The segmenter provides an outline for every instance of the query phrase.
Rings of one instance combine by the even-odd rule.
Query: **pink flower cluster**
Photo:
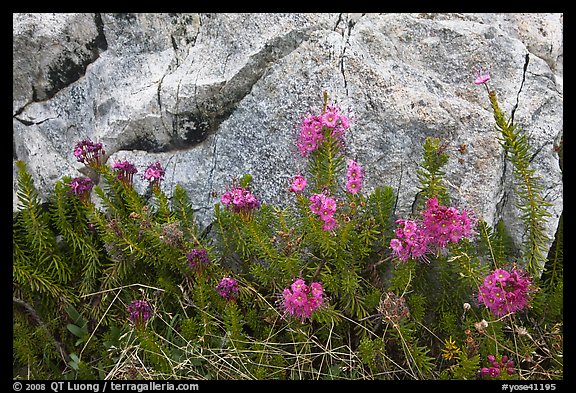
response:
[[[90,193],[94,185],[93,181],[89,178],[77,177],[72,179],[68,185],[71,193],[77,196],[83,204],[88,204],[90,200]]]
[[[221,202],[230,209],[235,212],[249,213],[255,209],[260,207],[260,201],[247,189],[243,187],[237,186],[230,191],[226,191],[221,197]]]
[[[74,150],[74,156],[77,158],[78,162],[81,162],[88,166],[93,167],[97,167],[103,164],[101,160],[105,153],[103,149],[103,144],[94,142],[89,138],[88,138],[77,143]]]
[[[195,271],[202,270],[209,262],[208,253],[206,249],[194,249],[186,255],[188,261],[189,267],[193,270],[197,270]]]
[[[498,317],[521,310],[528,305],[530,295],[533,290],[532,285],[532,281],[527,273],[514,268],[509,272],[506,270],[498,268],[484,278],[483,283],[479,288],[478,296],[478,300],[486,306],[494,315]]]
[[[292,283],[290,288],[285,288],[283,292],[283,307],[285,311],[284,315],[289,314],[300,319],[303,324],[306,319],[311,319],[313,311],[322,305],[324,298],[322,285],[318,282],[312,282],[310,286],[306,285],[305,281],[301,279],[297,279]]]
[[[119,161],[112,164],[112,169],[115,169],[117,178],[123,183],[127,185],[131,185],[133,180],[133,174],[137,173],[138,171],[134,164],[130,163],[131,162],[124,160],[126,161]]]
[[[160,182],[163,178],[166,170],[162,166],[160,162],[155,162],[157,163],[150,164],[147,168],[144,174],[144,178],[150,182],[151,186],[156,187],[160,187]]]
[[[70,188],[70,192],[77,196],[84,196],[89,193],[92,189],[94,185],[93,181],[89,178],[77,177],[72,179],[68,185]]]
[[[289,189],[289,191],[294,192],[299,192],[303,191],[307,184],[307,180],[304,177],[300,175],[296,175],[293,179],[292,184]]]
[[[360,190],[362,186],[363,172],[364,172],[363,167],[353,160],[349,160],[347,170],[346,180],[347,178],[346,187],[347,191],[352,194],[357,194]]]
[[[220,296],[228,300],[236,299],[237,294],[239,289],[238,287],[238,283],[235,279],[227,277],[223,277],[217,286],[216,290]]]
[[[147,321],[151,315],[152,309],[148,302],[144,300],[135,300],[126,307],[126,308],[129,313],[129,319],[138,327],[142,327]]]
[[[312,203],[310,206],[310,210],[315,214],[323,221],[322,229],[325,231],[333,230],[336,227],[337,223],[336,219],[334,217],[336,210],[336,201],[332,198],[322,193],[323,194],[313,194],[309,199]]]
[[[421,223],[418,223],[412,220],[408,220],[400,219],[395,222],[399,225],[395,232],[397,238],[390,239],[390,247],[393,251],[402,261],[406,261],[411,258],[417,259],[423,257],[428,250],[429,237],[427,236],[426,232]]]
[[[346,115],[342,114],[339,107],[332,105],[327,105],[326,111],[321,115],[310,115],[303,119],[297,144],[299,153],[305,157],[311,152],[316,151],[325,138],[324,131],[328,132],[341,143],[343,143],[344,132],[349,129],[350,123],[349,119]]]
[[[463,237],[469,237],[472,233],[472,223],[468,211],[464,210],[461,212],[453,207],[448,207],[439,205],[437,198],[433,197],[428,200],[426,206],[426,210],[422,213],[423,217],[423,225],[430,239],[430,241],[443,248],[450,242],[457,243]]]
[[[400,225],[396,230],[396,234],[397,238],[392,239],[390,243],[390,247],[393,251],[401,260],[406,261],[410,258],[419,258],[423,257],[431,245],[441,248],[445,248],[449,242],[457,243],[462,237],[469,237],[473,231],[473,223],[469,216],[469,213],[465,210],[461,212],[455,208],[439,205],[437,198],[433,197],[428,200],[426,206],[426,210],[422,212],[423,219],[418,221],[400,219],[395,222]]]
[[[502,355],[501,359],[498,363],[494,355],[488,355],[487,358],[490,363],[491,367],[484,367],[479,370],[481,376],[489,376],[493,378],[497,378],[501,374],[505,372],[509,375],[513,375],[515,372],[514,366],[514,362],[508,359],[508,356]]]

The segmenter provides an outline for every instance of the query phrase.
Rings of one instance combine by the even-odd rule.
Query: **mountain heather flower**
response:
[[[423,220],[423,226],[430,241],[443,249],[450,242],[456,243],[463,237],[469,237],[472,233],[472,222],[466,209],[461,212],[454,208],[440,205],[436,197],[431,197],[426,204],[426,210],[422,212]]]
[[[363,167],[353,160],[349,160],[348,162],[346,180],[347,178],[346,187],[347,191],[353,194],[357,194],[360,190],[362,186],[362,182],[364,171]]]
[[[126,307],[126,308],[129,313],[129,320],[137,327],[143,327],[151,316],[152,309],[150,305],[147,301],[143,300],[135,300]]]
[[[479,370],[480,376],[488,376],[492,378],[496,378],[501,375],[511,375],[515,374],[514,363],[513,361],[509,359],[507,355],[502,355],[500,361],[497,361],[495,355],[488,355],[487,359],[490,364],[490,367],[483,367]]]
[[[90,167],[96,168],[103,165],[103,159],[105,152],[103,149],[103,144],[94,142],[89,138],[82,140],[76,144],[73,154],[77,159],[78,162],[81,162]]]
[[[127,186],[131,186],[133,181],[133,175],[137,173],[138,171],[134,164],[130,163],[130,162],[126,160],[124,161],[117,161],[112,164],[112,169],[116,169],[116,175],[119,181],[120,181]]]
[[[85,177],[77,177],[72,179],[68,185],[70,189],[70,192],[77,196],[82,202],[87,203],[90,198],[90,193],[94,185],[93,181],[89,178]]]
[[[337,222],[334,217],[336,210],[336,201],[332,198],[324,194],[317,194],[319,193],[313,195],[308,199],[312,202],[310,206],[310,210],[320,218],[323,223],[323,227],[322,227],[324,231],[331,231],[337,226]]]
[[[194,271],[201,272],[208,265],[209,261],[208,253],[206,249],[201,248],[197,248],[192,250],[186,255],[188,262],[189,267]]]
[[[235,186],[230,190],[225,192],[221,197],[221,203],[231,210],[236,213],[240,213],[242,216],[249,217],[253,211],[261,206],[260,201],[247,188],[239,186]]]
[[[474,222],[469,212],[465,210],[461,212],[455,208],[439,205],[438,201],[436,197],[431,197],[426,204],[426,209],[422,213],[422,219],[417,221],[400,219],[395,222],[400,225],[396,230],[396,237],[391,240],[390,247],[395,255],[399,257],[401,260],[406,261],[410,258],[423,258],[427,252],[431,251],[433,247],[441,249],[446,247],[450,242],[456,243],[465,237],[470,237],[473,233],[473,228]]]
[[[217,286],[216,290],[220,296],[227,300],[232,300],[236,299],[238,292],[238,283],[235,279],[228,277],[223,277]]]
[[[147,168],[144,174],[144,178],[149,181],[150,185],[154,188],[160,187],[160,183],[163,179],[165,174],[165,170],[162,166],[160,162],[155,162],[157,163],[150,164]]]
[[[307,181],[304,177],[300,175],[296,175],[293,179],[292,184],[289,189],[289,191],[297,193],[303,191],[307,184]]]
[[[334,138],[335,138],[342,147],[344,142],[344,132],[350,128],[350,121],[348,117],[342,113],[341,109],[334,105],[327,105],[325,112],[321,115],[310,115],[303,119],[300,127],[299,136],[297,143],[298,150],[302,156],[306,157],[310,153],[317,149],[329,133]]]
[[[514,268],[509,272],[503,269],[496,269],[490,274],[485,277],[477,295],[478,301],[486,306],[495,316],[500,317],[509,313],[513,313],[521,310],[528,306],[531,293],[535,290],[532,285],[532,280],[526,272]]]
[[[317,282],[312,282],[309,287],[303,279],[297,279],[291,284],[290,288],[285,288],[282,295],[283,299],[282,307],[284,310],[284,316],[288,315],[288,314],[299,319],[302,323],[311,318],[312,314],[317,308],[321,307],[324,301],[324,295],[321,283]]]
[[[390,246],[392,249],[394,254],[400,258],[404,262],[411,258],[416,259],[423,258],[428,249],[428,244],[430,240],[421,224],[415,221],[400,219],[395,222],[399,225],[395,232],[396,238],[391,239]]]

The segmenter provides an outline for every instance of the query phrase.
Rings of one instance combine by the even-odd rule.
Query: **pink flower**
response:
[[[353,160],[349,160],[347,170],[347,178],[349,179],[353,178],[354,179],[360,179],[361,181],[363,174],[363,167]]]
[[[320,212],[319,216],[321,220],[325,222],[328,220],[333,219],[333,217],[334,211],[333,211],[325,207],[321,209]]]
[[[325,231],[332,231],[337,225],[337,221],[332,217],[329,218],[325,220],[323,225],[322,228]]]
[[[363,167],[353,160],[349,160],[347,170],[347,176],[346,174],[347,180],[346,187],[347,191],[353,194],[358,194],[362,186],[363,171]]]
[[[188,262],[190,268],[195,271],[201,271],[209,263],[209,259],[207,250],[202,248],[197,248],[199,249],[194,249],[186,255]]]
[[[462,237],[469,237],[472,233],[472,224],[467,211],[460,212],[453,207],[440,206],[436,197],[432,197],[427,201],[426,210],[422,212],[423,219],[422,221],[424,230],[427,236],[430,237],[432,243],[441,248],[446,247],[449,241],[455,243],[459,241]]]
[[[229,192],[225,192],[221,197],[221,203],[225,205],[229,205],[231,202],[231,196]]]
[[[144,178],[149,181],[151,186],[155,187],[159,187],[161,181],[164,177],[165,171],[160,162],[155,162],[157,163],[150,164],[147,168],[144,174]]]
[[[322,117],[322,121],[323,125],[328,126],[326,127],[334,128],[336,125],[339,118],[338,114],[332,109],[331,111],[327,111]]]
[[[489,72],[481,69],[475,69],[474,72],[476,78],[473,83],[477,85],[484,84],[486,84],[490,79],[490,77]]]
[[[135,300],[127,306],[126,309],[129,313],[129,319],[135,326],[140,328],[144,326],[151,315],[152,309],[148,302],[144,300]]]
[[[354,180],[349,180],[346,184],[346,190],[350,193],[355,195],[358,194],[362,185],[362,183],[360,180],[356,179]]]
[[[491,366],[492,367],[483,367],[479,370],[480,376],[488,376],[492,378],[496,378],[505,372],[506,374],[511,375],[515,373],[514,364],[513,360],[508,360],[508,355],[502,355],[500,361],[497,361],[495,355],[488,355],[487,359]]]
[[[133,175],[138,172],[138,171],[134,164],[130,163],[129,161],[125,160],[124,162],[120,161],[112,163],[112,169],[116,169],[116,175],[119,180],[126,185],[131,185],[133,180]]]
[[[73,179],[67,184],[70,188],[70,192],[77,196],[83,203],[87,203],[90,199],[90,193],[94,185],[93,181],[90,178],[78,177]]]
[[[390,243],[390,247],[395,255],[399,257],[401,261],[406,261],[411,258],[422,258],[428,250],[428,246],[430,239],[426,234],[422,226],[411,220],[402,220],[402,219],[395,222],[400,225],[396,230],[397,239],[392,239]]]
[[[499,269],[495,269],[492,275],[492,276],[496,282],[506,282],[510,276],[510,272],[509,274],[506,270],[498,268]]]
[[[94,185],[93,181],[90,178],[79,177],[72,179],[68,186],[70,187],[70,191],[75,195],[80,196],[86,193],[90,192]]]
[[[520,311],[526,307],[530,298],[530,294],[534,291],[531,278],[526,274],[515,268],[511,272],[501,269],[497,269],[483,279],[483,284],[479,286],[479,290],[477,296],[478,301],[486,306],[495,316],[499,317],[509,313]]]
[[[340,113],[340,109],[336,106],[332,105],[327,105],[325,113],[321,115],[309,115],[302,120],[299,132],[299,137],[296,143],[300,154],[305,157],[310,153],[317,150],[327,135],[332,135],[337,141],[340,146],[343,146],[343,141],[344,131],[349,128],[350,122],[348,118]]]
[[[307,184],[307,180],[302,176],[300,175],[296,175],[293,180],[292,184],[289,190],[293,192],[299,192],[303,191]]]
[[[232,278],[228,277],[223,277],[218,285],[217,284],[216,290],[220,296],[228,300],[235,300],[238,293],[238,284],[236,280]]]
[[[390,240],[390,248],[396,253],[400,253],[400,252],[402,249],[402,242],[398,239],[394,239],[396,238]]]
[[[300,279],[296,279],[291,285],[291,287],[292,291],[297,292],[297,291],[308,292],[308,288],[304,280]]]
[[[283,291],[282,296],[283,301],[282,306],[284,310],[284,315],[290,315],[299,319],[303,324],[306,319],[310,319],[314,311],[320,307],[323,303],[323,290],[322,285],[318,282],[312,282],[308,287],[305,282],[305,281],[299,278],[294,281],[289,288],[285,288]]]
[[[323,293],[323,289],[321,284],[317,282],[313,282],[310,286],[311,292],[314,298],[321,298]]]
[[[350,121],[348,117],[342,114],[340,114],[340,122],[343,129],[345,130],[349,129],[350,125]]]
[[[337,223],[333,216],[336,211],[336,201],[332,198],[324,194],[313,194],[309,199],[312,203],[310,206],[311,211],[315,214],[318,215],[321,220],[324,223],[322,227],[324,231],[331,231],[336,227]]]
[[[260,201],[246,188],[235,185],[233,189],[225,192],[221,197],[221,202],[228,208],[234,212],[239,213],[246,215],[250,215],[253,210],[260,207],[261,205]]]
[[[79,163],[81,162],[90,167],[98,167],[103,164],[103,156],[105,155],[105,151],[103,149],[103,144],[94,142],[89,138],[80,141],[76,145],[73,153]]]
[[[323,203],[324,209],[331,211],[333,214],[336,210],[336,202],[333,198],[327,197],[325,197]]]
[[[292,295],[292,301],[295,306],[299,307],[303,307],[307,301],[307,299],[306,294],[302,291],[294,291]]]

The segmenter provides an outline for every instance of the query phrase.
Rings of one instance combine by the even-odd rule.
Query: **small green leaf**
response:
[[[67,329],[73,334],[79,338],[84,338],[87,334],[88,336],[88,331],[85,325],[82,328],[76,325],[72,324],[67,324]]]
[[[69,306],[66,306],[65,310],[70,317],[73,321],[74,323],[78,323],[81,322],[81,316],[78,312],[72,305],[67,305]]]
[[[252,181],[253,177],[249,174],[245,174],[240,180],[240,186],[245,188],[249,186]]]

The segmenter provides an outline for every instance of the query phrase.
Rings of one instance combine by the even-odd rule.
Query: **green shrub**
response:
[[[307,164],[303,173],[294,176],[289,202],[279,207],[260,201],[250,188],[255,181],[249,174],[232,183],[215,206],[212,230],[199,233],[190,199],[180,184],[168,195],[162,191],[163,170],[159,162],[147,168],[145,174],[151,185],[147,196],[136,193],[130,179],[135,170],[127,161],[108,167],[97,159],[99,146],[88,140],[80,142],[74,154],[93,170],[97,185],[92,180],[66,177],[56,183],[53,195],[42,205],[24,162],[18,162],[18,209],[13,218],[13,378],[214,379],[559,379],[563,378],[562,347],[562,227],[550,253],[544,257],[542,223],[547,216],[535,173],[529,166],[529,140],[499,111],[494,92],[489,93],[506,156],[514,165],[523,220],[528,234],[523,256],[516,258],[503,221],[492,227],[472,213],[451,206],[443,169],[450,159],[437,137],[424,140],[418,175],[421,201],[411,217],[400,218],[395,215],[395,189],[382,184],[368,193],[363,188],[364,167],[346,156],[346,134],[351,132],[348,117],[325,97],[321,113],[304,120],[297,146]],[[484,306],[480,293],[487,284],[485,278],[504,269],[512,274],[525,268],[527,288],[518,294],[527,300],[509,312]]]

